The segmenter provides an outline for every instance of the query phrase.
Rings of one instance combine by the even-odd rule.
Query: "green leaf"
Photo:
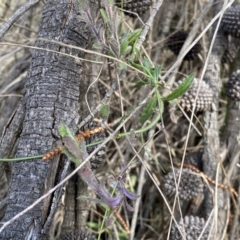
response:
[[[137,69],[141,71],[146,72],[146,71],[145,67],[139,64],[132,62],[131,61],[131,65]]]
[[[157,83],[159,78],[160,72],[161,74],[162,67],[160,66],[156,66],[153,71],[153,79],[154,83]]]
[[[109,26],[109,19],[107,14],[105,10],[101,8],[100,11],[100,12],[105,23]]]
[[[137,49],[135,45],[133,47],[132,60],[134,60],[139,59],[140,55],[140,50]]]
[[[121,55],[125,55],[125,52],[127,48],[129,45],[129,41],[126,39],[125,38],[123,42],[121,42],[120,49],[120,53]]]
[[[136,39],[137,41],[142,31],[142,29],[136,29],[128,38],[129,43],[132,43],[136,41]]]
[[[100,229],[101,225],[99,223],[93,222],[87,222],[87,225],[91,228],[93,228]]]
[[[143,64],[145,70],[143,71],[151,78],[151,82],[152,82],[153,74],[152,75],[153,71],[153,67],[152,64],[149,60],[148,58],[144,57]]]
[[[194,79],[194,75],[192,74],[191,74],[174,90],[173,91],[173,92],[167,96],[163,98],[162,99],[162,100],[167,101],[171,101],[179,97],[187,91],[190,87]]]
[[[103,119],[107,119],[110,113],[110,109],[108,105],[103,105],[100,110],[99,113],[100,117]]]
[[[149,70],[153,68],[151,67],[153,67],[151,62],[150,62],[148,58],[144,57],[143,61],[143,65],[145,68]]]
[[[159,94],[158,96],[158,105],[160,114],[162,117],[162,114],[164,110],[164,105],[162,99],[161,100]]]
[[[119,68],[122,69],[128,70],[127,69],[128,67],[126,63],[124,62],[120,62],[119,64]]]
[[[75,139],[74,135],[73,135],[68,127],[64,124],[60,124],[59,129],[59,133],[61,137],[69,136],[70,137],[74,139]]]
[[[124,53],[122,54],[125,55],[129,54],[132,50],[132,46],[127,46],[127,47]]]
[[[140,123],[142,123],[142,124],[146,122],[149,119],[153,112],[155,107],[156,107],[157,101],[157,97],[155,94],[148,102],[142,113],[140,117]]]
[[[140,88],[140,87],[149,83],[149,82],[146,78],[136,83],[133,87],[134,88]]]
[[[76,165],[80,165],[82,158],[82,154],[80,150],[79,145],[75,137],[71,132],[69,128],[65,125],[64,124],[60,124],[59,129],[59,133],[61,137],[65,147],[66,147],[63,151]]]

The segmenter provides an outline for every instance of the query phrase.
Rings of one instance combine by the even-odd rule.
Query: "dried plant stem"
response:
[[[138,51],[141,47],[146,38],[148,32],[158,11],[163,2],[163,0],[158,0],[156,4],[153,7],[152,13],[151,14],[148,20],[145,24],[145,26],[142,32],[136,45],[136,49],[138,49]]]
[[[39,0],[29,0],[27,3],[22,6],[9,18],[7,22],[4,23],[0,29],[0,39],[1,39],[13,24],[26,12],[33,6],[39,2],[41,1]]]

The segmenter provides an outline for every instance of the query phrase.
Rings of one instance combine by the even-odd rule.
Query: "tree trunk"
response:
[[[23,157],[42,154],[51,149],[55,141],[54,137],[58,134],[58,127],[60,123],[64,123],[69,126],[73,132],[77,132],[77,124],[81,118],[79,115],[80,111],[80,107],[79,102],[81,85],[84,84],[82,73],[82,62],[75,57],[83,58],[84,54],[82,51],[59,45],[59,44],[51,42],[52,40],[79,47],[86,48],[89,43],[90,34],[85,24],[76,14],[76,7],[71,0],[48,0],[44,8],[38,37],[42,39],[37,40],[35,46],[42,49],[35,49],[28,73],[23,97],[16,112],[3,135],[1,143],[1,156],[6,157],[10,156],[16,143],[16,157]],[[4,221],[8,221],[18,213],[25,209],[55,185],[59,176],[64,168],[64,160],[44,162],[41,158],[37,160],[15,162],[12,166],[12,170],[8,196],[8,203],[5,215]],[[51,207],[53,197],[49,197],[21,217],[3,230],[0,234],[0,239],[46,239],[46,235],[41,232],[48,217]]]
[[[215,180],[217,175],[217,182],[222,182],[223,178],[223,173],[221,167],[221,162],[222,160],[219,153],[220,146],[219,131],[218,121],[219,99],[221,85],[220,78],[220,66],[221,58],[223,54],[223,46],[227,44],[227,40],[221,29],[219,29],[216,36],[212,50],[211,54],[210,54],[206,72],[204,76],[204,80],[208,83],[213,92],[214,97],[212,103],[212,110],[204,112],[204,148],[203,157],[204,173],[208,176]],[[214,193],[216,187],[211,187],[212,191],[206,188],[204,201],[205,211],[205,215],[206,219],[211,218],[210,223],[213,224],[212,231],[212,235],[219,239],[221,238],[226,230],[227,214],[228,200],[226,190],[225,192],[221,189],[217,189],[217,199]],[[215,15],[222,9],[222,3],[217,3],[215,6]],[[217,26],[216,22],[213,27],[213,34]]]

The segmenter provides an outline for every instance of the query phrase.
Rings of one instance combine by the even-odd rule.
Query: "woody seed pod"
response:
[[[74,232],[70,232],[65,234],[61,237],[61,240],[96,240],[96,238],[89,233],[81,231],[72,231]]]
[[[170,238],[172,240],[183,240],[181,239],[195,240],[199,239],[200,234],[201,236],[201,240],[210,239],[209,236],[209,228],[204,228],[205,226],[205,220],[196,216],[186,216],[178,222],[178,228],[175,223],[173,225],[171,229],[171,233]],[[179,230],[180,228],[181,232],[180,234]],[[203,231],[203,235],[202,233]]]
[[[131,0],[133,1],[125,0],[116,0],[115,2],[118,7],[130,12],[123,12],[129,16],[135,18],[138,16],[136,14],[132,14],[135,13],[137,13],[140,17],[149,9],[152,3],[152,0]],[[130,13],[131,11],[132,13]]]
[[[169,38],[166,44],[167,47],[176,55],[178,55],[184,43],[188,36],[188,34],[186,31],[182,30],[181,30],[179,31],[178,31],[171,36]],[[188,52],[184,58],[184,60],[190,61],[195,59],[197,55],[202,49],[202,48],[201,44],[197,43],[198,44],[195,44],[193,48]]]
[[[192,170],[188,169],[182,169],[181,179],[180,182],[179,187],[177,192],[173,172],[169,172],[168,174],[164,176],[163,187],[165,193],[168,197],[172,197],[178,192],[180,200],[181,199],[186,200],[190,200],[194,198],[200,194],[201,193],[203,193],[204,187],[204,185],[201,177],[200,176],[195,174]],[[175,169],[175,172],[176,182],[178,182],[180,171],[179,169]]]
[[[240,5],[234,7],[232,7],[227,10],[224,14],[222,20],[222,28],[225,33],[230,35],[233,37],[239,38],[240,36]]]
[[[229,79],[228,83],[227,84],[227,96],[233,100],[238,101],[240,101],[240,70],[236,70],[238,71],[233,72]]]
[[[195,101],[196,95],[197,97],[195,111],[197,112],[204,111],[209,109],[211,104],[213,100],[213,96],[212,91],[209,87],[207,83],[204,81],[199,81],[199,80],[195,78],[193,81],[192,85],[188,90],[188,91],[184,93],[181,97],[180,104],[186,111],[192,110],[193,109],[193,105]],[[199,85],[200,83],[200,88],[197,96],[197,93]],[[179,85],[183,82],[179,80],[178,85]]]
[[[221,61],[222,64],[226,63],[228,64],[229,62],[229,64],[233,63],[234,60],[237,54],[237,49],[234,44],[230,44],[232,45],[227,46],[223,54]]]

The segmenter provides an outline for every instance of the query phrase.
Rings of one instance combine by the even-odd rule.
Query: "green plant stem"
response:
[[[106,209],[103,219],[102,224],[101,222],[100,232],[98,236],[98,240],[100,240],[101,234],[103,232],[103,228],[105,221],[107,217],[107,215],[109,211],[109,209]],[[118,182],[117,180],[115,187],[114,187],[112,192],[111,195],[112,197],[115,192],[116,188],[118,184]]]
[[[19,158],[7,159],[0,159],[0,162],[11,162],[18,161],[29,160],[41,158],[44,156],[42,155],[39,155],[35,156],[23,157]]]

